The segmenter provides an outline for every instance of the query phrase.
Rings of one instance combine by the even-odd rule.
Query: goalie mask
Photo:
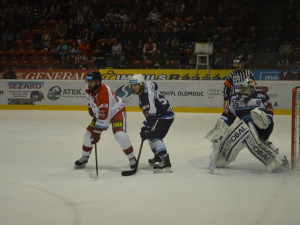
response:
[[[251,98],[256,89],[255,89],[254,85],[254,81],[252,79],[248,79],[249,78],[245,79],[245,80],[241,82],[240,87],[240,97],[246,102],[248,102]]]

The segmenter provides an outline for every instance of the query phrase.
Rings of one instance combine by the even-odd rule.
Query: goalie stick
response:
[[[96,174],[92,173],[89,173],[89,177],[94,180],[97,180],[98,178],[98,167],[97,152],[97,145],[95,142],[95,155],[96,169]]]
[[[136,163],[136,167],[132,170],[122,171],[122,176],[129,176],[134,175],[137,171],[140,157],[144,141],[144,139],[142,139],[138,155],[137,161]]]

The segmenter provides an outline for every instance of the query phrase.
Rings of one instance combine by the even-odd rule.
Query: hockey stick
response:
[[[138,155],[137,161],[136,163],[136,167],[132,170],[122,171],[122,176],[130,176],[136,173],[137,171],[140,157],[143,145],[145,139],[142,139]]]
[[[96,169],[96,174],[92,173],[89,174],[90,178],[94,180],[98,179],[98,167],[97,152],[97,145],[95,142],[95,155]]]

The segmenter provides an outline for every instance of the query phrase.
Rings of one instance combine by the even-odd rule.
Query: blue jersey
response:
[[[157,85],[155,82],[147,81],[145,82],[144,83],[144,87],[143,91],[139,96],[139,106],[143,112],[143,113],[146,118],[144,122],[145,127],[146,127],[150,128],[154,126],[157,119],[169,119],[174,118],[175,115],[172,107],[168,101],[162,94],[157,91]]]
[[[229,101],[229,109],[224,109],[223,113],[221,117],[228,125],[231,125],[234,121],[237,116],[239,119],[243,119],[246,123],[252,120],[250,112],[252,110],[255,108],[259,108],[264,111],[271,120],[272,125],[273,123],[273,108],[268,95],[266,93],[258,91],[255,91],[249,100],[245,101],[243,96],[240,96],[239,92],[234,94]]]

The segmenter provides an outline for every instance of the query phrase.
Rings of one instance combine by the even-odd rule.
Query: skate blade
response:
[[[154,169],[153,173],[172,173],[173,172],[170,167],[166,167],[168,168],[158,169]]]
[[[289,171],[289,165],[281,166],[283,165],[280,166],[273,171],[273,172],[278,173],[286,172]]]
[[[229,176],[232,174],[228,173],[222,172],[218,169],[215,168],[214,170],[210,170],[209,173],[213,175],[225,176]]]
[[[80,166],[76,165],[75,164],[74,169],[81,169],[85,168],[86,164],[87,163],[85,163]]]
[[[159,165],[160,164],[154,163],[150,164],[152,163],[148,163],[151,168],[152,166],[152,169],[155,165]]]

